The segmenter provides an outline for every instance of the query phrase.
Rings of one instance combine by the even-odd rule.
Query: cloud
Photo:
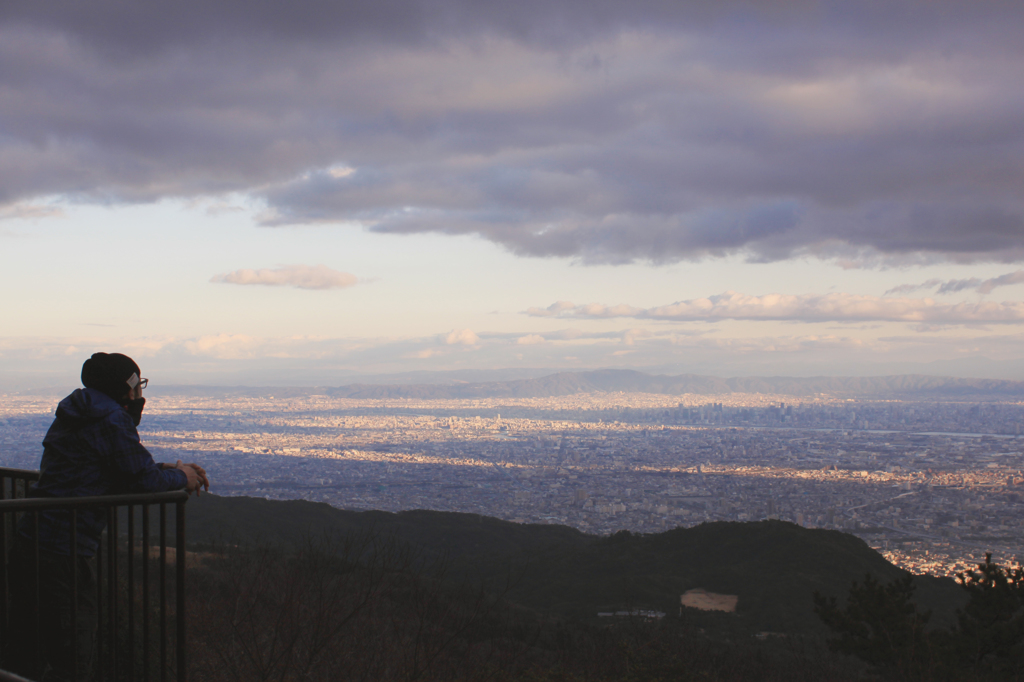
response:
[[[935,288],[937,294],[945,294],[956,293],[970,289],[982,294],[988,294],[998,287],[1024,283],[1024,269],[987,279],[972,278],[945,280],[931,279],[919,284],[903,284],[888,290],[884,294],[905,294],[924,289],[930,289]]]
[[[737,338],[706,340],[700,343],[706,346],[711,345],[719,349],[739,353],[778,353],[797,354],[810,352],[854,350],[865,349],[876,345],[860,339],[830,335],[810,335],[804,336]]]
[[[568,301],[558,301],[545,308],[530,308],[526,313],[536,317],[553,317],[563,312],[575,308],[574,304]]]
[[[1024,4],[991,0],[897,0],[848,6],[840,0],[627,1],[527,0],[510,4],[452,0],[387,0],[375,3],[310,0],[300,10],[261,0],[245,6],[184,0],[170,8],[162,3],[52,1],[7,6],[0,21],[0,102],[5,130],[0,140],[0,205],[54,198],[108,204],[240,195],[265,204],[267,225],[359,222],[380,233],[475,233],[523,256],[563,256],[590,262],[671,261],[738,254],[760,261],[806,255],[871,263],[873,258],[1019,261],[1024,258],[1024,100],[1017,94],[1024,75],[1020,35]]]
[[[916,373],[949,376],[1024,379],[1024,330],[1005,326],[984,331],[961,327],[945,331],[884,336],[821,333],[744,336],[724,333],[681,335],[669,325],[653,325],[648,336],[634,336],[634,345],[622,344],[628,329],[583,334],[574,339],[548,339],[549,343],[520,345],[513,340],[532,332],[479,334],[480,344],[467,353],[462,346],[439,344],[437,335],[408,338],[267,337],[230,333],[193,337],[127,337],[122,333],[111,336],[0,338],[0,389],[60,386],[65,392],[77,387],[81,364],[92,352],[118,350],[136,358],[156,387],[184,383],[226,386],[335,386],[355,382],[354,375],[432,370],[491,369],[496,367],[551,368],[550,372],[565,371],[569,361],[573,369],[634,368],[656,374],[690,373],[728,377],[772,374],[782,376],[844,375],[870,376]],[[413,376],[402,381],[421,381]]]
[[[479,336],[470,329],[460,329],[458,330],[453,330],[444,337],[444,343],[448,345],[455,345],[474,346],[479,344],[481,340]]]
[[[979,293],[986,294],[991,293],[992,290],[998,287],[1024,283],[1024,270],[1020,270],[1010,273],[986,280],[977,285],[976,289]]]
[[[890,289],[885,292],[886,296],[894,294],[900,295],[904,295],[925,289],[932,289],[942,284],[942,280],[936,279],[931,279],[919,284],[905,284],[899,285]]]
[[[650,338],[654,336],[650,331],[643,329],[630,329],[623,332],[621,337],[623,345],[631,346],[636,344],[637,340]]]
[[[268,352],[263,341],[247,335],[218,334],[220,335],[209,335],[186,341],[182,344],[189,354],[196,356],[205,356],[222,360],[252,358]]]
[[[63,209],[59,206],[38,204],[20,202],[4,206],[0,204],[0,221],[9,220],[40,219],[47,218],[60,217],[64,215]]]
[[[536,334],[530,334],[521,336],[516,339],[516,345],[533,345],[545,343],[546,341],[543,336]]]
[[[979,289],[982,284],[982,280],[975,278],[968,278],[970,279],[951,280],[941,283],[938,287],[936,293],[940,294],[957,293],[966,289]],[[983,293],[989,293],[987,291]]]
[[[354,275],[334,270],[324,265],[309,266],[305,265],[290,265],[272,269],[242,269],[223,274],[219,274],[211,278],[211,282],[245,285],[288,286],[304,289],[324,290],[351,287],[359,282]]]
[[[930,299],[880,297],[842,293],[803,295],[772,294],[755,296],[728,291],[711,297],[680,301],[664,306],[641,308],[623,304],[611,306],[593,303],[562,310],[558,317],[580,319],[604,319],[625,317],[639,319],[667,321],[765,320],[813,322],[838,321],[846,322],[885,321],[949,324],[1024,324],[1024,302],[939,304]],[[524,313],[535,317],[534,307]]]

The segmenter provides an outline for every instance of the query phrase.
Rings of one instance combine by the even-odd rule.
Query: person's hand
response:
[[[198,476],[199,482],[203,489],[208,492],[210,483],[207,473],[203,467],[196,463],[191,463],[187,465],[193,468]],[[197,489],[197,495],[198,493],[198,487]]]
[[[184,472],[187,478],[187,482],[185,488],[186,492],[190,494],[194,491],[196,492],[198,497],[200,485],[199,475],[191,465],[185,464],[180,460],[176,461],[175,468]]]

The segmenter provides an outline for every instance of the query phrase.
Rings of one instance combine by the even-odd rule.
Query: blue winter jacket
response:
[[[40,465],[41,477],[30,494],[34,497],[66,497],[158,492],[185,488],[187,481],[185,473],[176,469],[161,470],[141,442],[130,413],[105,394],[92,388],[76,390],[59,403],[54,421],[43,440],[44,450]],[[62,509],[39,514],[40,549],[67,556],[70,546],[70,514]],[[95,555],[107,516],[107,509],[79,509],[77,513],[77,555],[90,556]],[[27,514],[21,520],[18,531],[22,536],[31,538],[33,531],[32,514]]]

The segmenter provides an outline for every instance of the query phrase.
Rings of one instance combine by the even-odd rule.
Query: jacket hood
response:
[[[102,419],[113,412],[122,409],[120,405],[104,393],[95,389],[86,388],[78,389],[59,402],[56,412],[56,418],[69,428],[79,428],[91,422]]]

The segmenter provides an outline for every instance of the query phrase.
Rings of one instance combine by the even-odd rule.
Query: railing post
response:
[[[127,593],[126,597],[128,617],[128,643],[127,678],[128,682],[134,682],[135,660],[134,632],[135,616],[134,544],[135,521],[133,505],[127,505],[127,551],[126,555],[127,565]]]
[[[3,512],[0,516],[0,608],[2,612],[0,616],[0,642],[8,642],[8,615],[9,611],[8,590],[8,540],[7,536],[8,514]],[[0,500],[7,499],[6,491],[8,478],[4,476],[0,481]]]
[[[40,609],[40,574],[39,535],[39,512],[35,511],[33,515],[33,555],[34,595],[35,614],[33,622],[34,628],[34,668],[37,674],[42,673],[41,658]]]
[[[166,503],[161,503],[159,512],[160,522],[159,532],[160,536],[159,583],[160,614],[159,619],[160,651],[160,682],[166,682],[167,664],[167,619],[166,556]]]
[[[176,505],[176,614],[177,636],[176,646],[177,670],[177,682],[187,682],[187,663],[185,597],[185,578],[186,560],[185,537],[185,501],[179,501]]]
[[[104,656],[103,613],[104,609],[103,588],[103,555],[104,551],[103,540],[103,535],[107,536],[107,543],[109,543],[109,531],[105,531],[97,545],[96,558],[96,605],[97,617],[95,657],[96,667],[96,679],[105,681],[104,672]]]
[[[118,661],[117,621],[118,617],[117,588],[118,578],[117,555],[118,521],[116,507],[108,507],[108,579],[109,643],[108,648],[110,671],[110,679],[117,679]]]
[[[149,669],[150,619],[149,615],[150,611],[149,607],[150,603],[149,597],[150,587],[149,581],[150,533],[149,525],[150,521],[149,505],[142,505],[142,581],[143,585],[142,600],[143,626],[142,639],[143,637],[142,661],[144,682],[149,682]]]
[[[76,679],[78,679],[79,664],[78,647],[79,642],[78,605],[78,581],[77,522],[77,510],[73,508],[69,510],[70,516],[70,558],[72,569],[72,616],[71,620],[72,636],[72,669]]]

